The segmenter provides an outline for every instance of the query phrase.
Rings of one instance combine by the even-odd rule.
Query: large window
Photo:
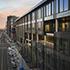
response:
[[[54,37],[52,36],[46,36],[46,41],[53,43],[54,43]],[[51,47],[52,47],[52,46],[51,45]]]
[[[51,15],[51,3],[49,3],[49,9],[48,12],[49,10],[49,15]]]
[[[25,16],[25,22],[27,22],[27,16]]]
[[[54,2],[52,0],[52,15],[54,12]]]
[[[53,2],[46,5],[46,16],[48,16],[52,14],[53,14]]]
[[[41,8],[41,19],[43,16],[43,8]]]
[[[63,0],[60,0],[60,12],[64,11],[63,10]]]
[[[61,22],[59,22],[58,27],[58,31],[62,31],[62,26]]]
[[[31,24],[28,24],[28,30],[30,30],[31,26]]]
[[[42,10],[40,10],[43,8],[40,8],[39,10],[38,8],[38,12],[37,15],[38,13],[37,17],[38,19],[42,17]]]
[[[67,31],[68,29],[68,23],[62,23],[62,31]]]
[[[44,16],[46,16],[46,6],[44,6]]]
[[[32,23],[32,32],[35,32],[35,23]]]
[[[27,16],[25,16],[25,31],[27,31]]]
[[[45,26],[45,31],[49,32],[50,30],[50,25],[48,24],[46,25]]]
[[[32,15],[32,20],[35,20],[35,12],[33,12]]]
[[[27,24],[25,24],[25,31],[27,31]]]
[[[59,6],[60,4],[60,12],[68,10],[68,0],[60,0],[59,4],[60,2]],[[58,0],[56,0],[56,1],[57,1]]]
[[[69,26],[68,28],[69,25],[68,22],[65,21],[65,19],[63,20],[61,19],[57,21],[59,21],[58,28],[59,26],[58,30],[63,32],[68,31]]]
[[[43,22],[38,22],[38,30],[41,31],[43,30]]]
[[[48,16],[48,9],[49,11],[48,7],[50,6],[46,5],[46,16]]]
[[[45,31],[48,32],[54,32],[54,27],[55,25],[51,23],[52,24],[49,24],[45,25]]]
[[[58,0],[56,0],[56,13],[58,13]]]
[[[64,0],[64,10],[68,10],[68,0]]]
[[[55,28],[55,26],[54,21],[50,21],[46,23],[45,26],[45,32],[52,32],[50,33],[54,32]]]
[[[35,29],[35,23],[32,23],[32,28]]]
[[[28,16],[28,21],[30,21],[30,13]]]

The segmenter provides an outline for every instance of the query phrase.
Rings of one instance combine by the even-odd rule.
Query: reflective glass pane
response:
[[[30,13],[28,16],[28,21],[30,21]]]
[[[45,26],[45,32],[49,32],[50,30],[50,25],[48,24],[46,25]]]
[[[35,23],[32,23],[32,28],[35,28]]]
[[[44,7],[44,16],[46,16],[46,7]]]
[[[63,10],[63,0],[60,0],[60,12],[64,11]]]
[[[51,15],[51,2],[49,5],[49,15]]]
[[[43,8],[41,8],[41,19],[43,16]]]
[[[35,18],[35,12],[33,12],[32,15],[32,20],[36,19]]]
[[[58,13],[58,0],[56,0],[56,13]]]
[[[46,4],[46,16],[48,16],[48,12],[47,14],[48,10],[47,8],[48,8]]]
[[[46,8],[47,12],[47,16],[48,16],[48,12],[49,14],[48,9],[48,4],[47,6],[47,10]]]
[[[68,10],[68,0],[64,0],[64,10]]]
[[[54,11],[54,2],[52,2],[52,15]]]

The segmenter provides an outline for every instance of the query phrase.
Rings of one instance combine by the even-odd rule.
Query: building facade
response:
[[[14,37],[16,33],[15,34],[16,30],[15,32],[15,25],[14,24],[15,20],[19,17],[13,16],[8,16],[7,19],[7,26],[6,24],[7,29],[7,33],[9,36],[10,37],[13,39],[13,37]]]
[[[16,33],[17,41],[21,43],[23,47],[23,50],[22,55],[28,64],[32,69],[36,68],[36,70],[69,70],[70,68],[70,36],[69,38],[70,34],[70,0],[44,0],[42,1],[34,7],[27,13],[21,17],[19,18],[15,21],[16,27]]]

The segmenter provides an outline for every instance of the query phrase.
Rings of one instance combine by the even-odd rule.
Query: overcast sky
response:
[[[12,15],[21,16],[30,9],[37,4],[37,3],[41,1],[42,0],[0,0],[0,28],[5,28],[6,22],[6,20],[7,16]]]

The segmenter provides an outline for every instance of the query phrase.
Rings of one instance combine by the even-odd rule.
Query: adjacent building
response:
[[[34,7],[27,13],[21,17],[19,18],[15,21],[16,31],[16,40],[21,43],[22,47],[23,45],[23,50],[22,55],[25,59],[28,64],[32,69],[41,70],[69,70],[70,68],[70,36],[69,38],[70,34],[70,0],[44,0],[42,1]]]

